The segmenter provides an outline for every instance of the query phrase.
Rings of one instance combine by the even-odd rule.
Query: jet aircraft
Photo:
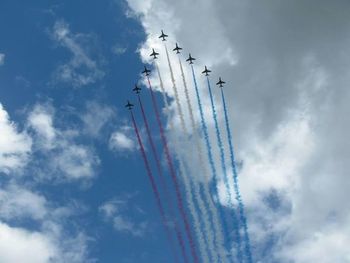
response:
[[[176,47],[172,50],[177,52],[175,53],[178,54],[181,52],[179,51],[183,49],[177,45],[179,44],[176,43]]]
[[[189,54],[189,58],[185,60],[190,62],[189,63],[189,64],[193,64],[193,60],[197,60],[190,55],[192,54]]]
[[[160,54],[154,51],[156,50],[152,49],[153,52],[149,55],[152,56],[153,56],[154,59],[157,59],[157,56]]]
[[[145,67],[147,66],[144,66],[144,70],[141,72],[146,75],[144,76],[149,76],[151,71],[150,70]]]
[[[169,36],[165,34],[164,33],[162,29],[161,31],[161,35],[158,37],[163,39],[162,40],[162,41],[166,41],[166,38]]]
[[[206,75],[204,76],[209,76],[209,72],[210,74],[211,70],[207,69],[207,66],[205,66],[205,70],[201,73],[204,74]]]
[[[141,90],[142,89],[135,84],[135,88],[134,86],[133,91],[137,94],[139,94]]]
[[[220,76],[219,79],[219,81],[215,84],[218,85],[220,86],[218,87],[223,87],[223,84],[225,84],[224,80],[223,82]]]
[[[128,99],[126,106],[125,104],[126,109],[127,107],[130,111],[134,105],[129,102],[129,100]]]

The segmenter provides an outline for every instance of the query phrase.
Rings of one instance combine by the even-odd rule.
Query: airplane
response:
[[[144,76],[149,76],[151,71],[150,70],[145,67],[147,66],[144,66],[144,71],[141,72],[144,74],[146,75]]]
[[[220,86],[218,87],[223,87],[223,84],[225,84],[224,80],[223,82],[220,76],[219,79],[219,81],[215,84],[218,85]]]
[[[189,58],[185,61],[189,61],[189,64],[193,64],[193,60],[195,60],[195,58],[191,57],[191,54],[189,54]]]
[[[154,51],[156,50],[152,49],[153,52],[149,55],[152,56],[153,56],[154,59],[157,59],[157,56],[160,54]]]
[[[135,88],[134,86],[133,91],[137,94],[139,94],[141,90],[141,88],[139,88],[135,83]]]
[[[181,52],[179,51],[183,49],[177,45],[179,44],[176,43],[176,47],[172,50],[177,52],[175,53],[178,54]]]
[[[162,34],[158,37],[163,39],[162,40],[162,41],[166,41],[166,37],[168,37],[168,35],[164,34],[163,30],[161,30],[161,32]]]
[[[206,75],[204,76],[209,76],[209,73],[212,71],[208,69],[207,68],[205,65],[205,70],[201,73],[204,74]]]
[[[125,104],[126,109],[127,107],[130,111],[134,105],[129,102],[129,100],[128,99],[126,106]]]

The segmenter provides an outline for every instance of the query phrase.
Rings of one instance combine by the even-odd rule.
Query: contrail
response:
[[[184,208],[183,201],[178,183],[174,166],[170,153],[168,146],[168,143],[166,138],[161,120],[159,111],[155,96],[153,90],[151,83],[147,75],[147,78],[151,95],[153,107],[155,112],[160,132],[162,142],[167,162],[170,172],[171,178],[175,187],[175,191],[178,205],[180,213],[184,222],[185,228],[186,233],[189,240],[190,246],[191,254],[195,263],[199,263],[198,255],[197,254],[195,244],[192,235],[189,222]]]
[[[167,185],[161,166],[159,157],[153,140],[148,122],[144,109],[142,101],[139,94],[137,94],[140,107],[145,127],[149,142],[150,142],[152,152],[155,160],[158,173],[162,187],[164,190],[166,197],[166,201],[168,208],[169,206],[170,217],[176,220],[174,220],[176,236],[180,246],[183,257],[185,262],[188,262],[187,255],[186,255],[184,242],[180,231],[180,228],[175,217],[174,209],[171,202],[171,199]]]
[[[183,161],[179,157],[175,151],[175,157],[179,160],[180,168],[180,174],[183,180],[185,188],[185,192],[188,205],[190,212],[194,222],[194,228],[196,235],[198,238],[199,247],[200,253],[204,262],[209,262],[209,256],[210,252],[207,253],[205,246],[209,247],[208,242],[205,238],[204,233],[200,226],[200,219],[197,213],[196,214],[196,209],[194,205],[194,198],[191,189],[196,188],[190,178],[186,175]],[[176,89],[176,99],[179,112],[183,117],[181,105],[179,101],[178,94],[169,57],[167,52],[167,56],[173,85],[174,93]],[[154,60],[160,81],[161,89],[164,90],[163,83],[160,72],[159,68],[156,62]],[[200,208],[203,208],[203,202],[200,198],[197,191],[194,191],[195,197],[197,200]],[[184,119],[180,117],[183,134],[187,135],[187,130],[182,128],[186,127],[185,126]],[[171,117],[169,120],[172,131],[174,127]],[[165,101],[166,109],[169,113],[169,105]]]
[[[223,88],[221,88],[221,92],[222,102],[224,110],[226,128],[227,136],[229,144],[230,156],[232,170],[233,174],[234,183],[234,187],[237,203],[238,201],[239,213],[240,219],[243,225],[244,235],[245,247],[244,249],[249,263],[253,263],[252,257],[250,241],[247,222],[247,218],[246,218],[244,210],[244,205],[241,196],[239,188],[238,180],[238,176],[235,163],[233,143],[228,117],[228,113],[227,109],[226,104]]]
[[[174,254],[176,258],[176,251],[173,245],[173,244],[170,232],[167,226],[166,218],[163,206],[162,205],[159,192],[156,183],[147,157],[145,151],[136,122],[132,111],[130,110],[133,125],[135,133],[137,137],[138,142],[140,149],[141,154],[145,165],[148,177],[150,181],[151,185],[156,201],[157,206],[160,212],[163,224],[165,228],[166,235],[172,247]],[[178,262],[178,260],[175,261]]]
[[[222,228],[216,208],[211,196],[209,186],[205,183],[201,183],[201,192],[204,196],[204,198],[209,206],[207,217],[209,213],[210,222],[212,226],[212,230],[214,234],[214,239],[213,241],[215,245],[215,249],[218,254],[218,262],[222,262],[222,259],[226,257],[223,253],[222,247],[224,244],[224,239],[222,233]],[[180,56],[178,56],[179,65],[180,67],[183,84],[187,105],[190,117],[190,121],[195,142],[195,146],[198,154],[199,160],[202,165],[203,173],[205,178],[209,183],[209,178],[208,171],[205,164],[203,150],[200,143],[198,136],[196,136],[197,132],[195,120],[193,112],[193,108],[191,102],[188,89],[186,80]]]
[[[203,109],[200,97],[197,83],[194,71],[193,65],[191,64],[192,75],[194,83],[196,94],[198,106],[199,108],[201,121],[202,131],[203,132],[207,150],[207,153],[215,185],[214,190],[216,196],[218,197],[218,185],[217,174],[216,170],[210,142],[209,138],[208,129],[205,121]],[[222,220],[223,228],[225,232],[225,236],[229,239],[230,239],[230,235],[228,229],[228,227],[223,209],[221,205],[219,203],[218,210],[219,208],[219,213]],[[230,258],[231,262],[233,261],[231,256]]]
[[[215,125],[216,136],[217,138],[217,143],[220,153],[220,158],[222,170],[224,177],[224,182],[226,190],[227,198],[228,205],[231,207],[232,211],[233,224],[236,238],[237,253],[238,261],[242,263],[241,242],[241,237],[240,237],[238,221],[235,211],[234,206],[232,195],[230,189],[227,172],[225,160],[224,148],[218,123],[217,115],[215,107],[214,102],[213,96],[209,79],[208,75],[206,78],[207,80],[207,85],[210,97],[212,112]]]

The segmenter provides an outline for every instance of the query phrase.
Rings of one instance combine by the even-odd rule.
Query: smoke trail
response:
[[[183,162],[178,156],[175,151],[175,158],[179,160],[180,167],[179,172],[184,182],[186,198],[188,202],[188,206],[192,217],[194,222],[194,226],[195,232],[198,238],[200,252],[205,263],[206,262],[207,262],[209,257],[206,254],[205,246],[208,246],[208,241],[207,243],[204,239],[203,234],[203,230],[200,229],[200,220],[196,212],[195,206],[194,205],[194,201],[193,197],[191,193],[191,189],[193,188],[193,185],[187,177],[184,166]],[[162,91],[165,91],[162,79],[159,68],[156,62],[154,61],[157,70],[161,88]],[[174,127],[174,125],[172,119],[173,118],[169,118],[170,128],[172,131]],[[168,112],[170,112],[169,104],[165,100],[166,110]],[[167,98],[163,96],[163,100]]]
[[[208,158],[212,173],[215,184],[214,191],[216,196],[218,196],[217,174],[213,157],[212,152],[211,146],[209,138],[208,129],[204,118],[204,114],[202,105],[200,97],[197,83],[194,71],[193,65],[191,64],[192,75],[194,83],[196,94],[198,106],[199,108],[201,121],[202,131],[203,132],[206,145]],[[226,220],[223,209],[221,205],[218,206],[219,209],[219,213],[222,220],[223,226],[223,228],[225,232],[225,236],[229,239],[230,239],[230,235],[228,230],[228,226]],[[230,257],[231,262],[234,261]]]
[[[172,247],[175,257],[177,255],[174,248],[169,229],[167,227],[166,219],[164,210],[161,201],[158,189],[155,182],[153,174],[151,170],[149,162],[144,149],[136,122],[132,111],[130,111],[133,125],[135,133],[137,137],[138,142],[140,149],[141,154],[145,165],[148,177],[150,181],[151,185],[156,201],[157,206],[160,212],[163,224],[165,228],[166,235]]]
[[[190,201],[189,204],[190,211],[194,220],[196,229],[198,229],[197,235],[199,238],[200,249],[202,254],[205,256],[202,257],[206,259],[209,257],[205,255],[205,245],[207,246],[209,256],[212,260],[210,261],[213,262],[213,256],[217,254],[213,245],[213,239],[210,234],[210,230],[209,219],[205,204],[200,195],[200,187],[193,182],[192,178],[188,178],[184,173],[183,175],[184,183],[186,190],[186,194],[189,198]],[[180,116],[180,121],[182,132],[185,136],[188,136],[188,131],[185,122],[182,108],[179,97],[177,88],[169,55],[166,43],[164,43],[167,59],[174,91],[177,108]],[[199,209],[199,211],[203,216],[202,220],[204,224],[204,229],[199,232],[200,228],[198,227],[200,220],[195,210],[194,204],[194,199],[196,199]],[[192,195],[191,187],[194,190]],[[159,75],[160,77],[159,68],[158,70]],[[180,159],[179,161],[181,162],[183,163]],[[207,233],[208,235],[204,234]]]
[[[184,222],[185,228],[186,233],[189,240],[191,253],[195,263],[199,263],[199,261],[196,250],[194,241],[191,232],[190,226],[185,210],[178,182],[176,177],[176,173],[174,167],[168,146],[168,143],[165,135],[160,116],[156,100],[151,83],[147,75],[147,78],[151,95],[153,107],[155,112],[160,132],[161,138],[163,145],[167,162],[170,172],[171,178],[175,187],[175,191],[177,200],[178,208],[179,206],[180,213]]]
[[[226,188],[227,200],[227,201],[229,205],[232,209],[232,213],[233,223],[236,239],[237,253],[238,261],[242,263],[241,243],[241,239],[240,235],[239,230],[238,220],[235,213],[233,201],[229,183],[225,161],[225,157],[223,144],[220,131],[218,124],[217,115],[215,107],[211,88],[209,78],[207,75],[207,84],[210,97],[212,112],[214,120],[218,147],[220,152],[220,157],[221,165],[224,176],[224,183]]]
[[[244,209],[244,205],[242,200],[239,188],[237,171],[235,163],[234,154],[233,142],[230,127],[228,118],[228,114],[226,104],[223,88],[221,88],[221,94],[224,111],[226,128],[229,145],[230,153],[230,157],[233,174],[234,184],[234,188],[237,202],[238,202],[239,211],[240,219],[243,225],[244,234],[245,248],[245,252],[249,263],[252,263],[252,257],[250,241],[248,230],[247,219],[245,215]]]
[[[223,253],[222,248],[224,241],[222,234],[222,228],[217,211],[217,209],[214,204],[212,199],[208,185],[201,183],[201,192],[209,207],[208,209],[210,221],[214,235],[214,239],[213,241],[215,245],[215,249],[218,254],[218,262],[222,262],[222,259],[226,257]],[[190,117],[190,121],[193,135],[197,134],[197,132],[193,110],[190,98],[186,80],[180,56],[178,58],[184,88],[187,105]],[[209,177],[207,168],[205,164],[203,150],[199,141],[198,136],[194,136],[195,142],[195,146],[198,154],[199,160],[202,165],[203,173],[208,183],[209,181]]]
[[[164,176],[161,166],[159,157],[157,153],[156,149],[150,130],[148,122],[141,99],[139,93],[138,95],[138,99],[144,123],[146,130],[147,136],[150,143],[153,156],[155,160],[158,173],[161,183],[162,187],[164,190],[166,197],[167,205],[169,208],[170,213],[170,217],[174,219],[175,217],[174,209],[171,202],[171,198],[169,192]],[[188,261],[183,240],[178,223],[177,223],[175,219],[175,228],[176,236],[180,246],[181,250],[181,252],[186,263]]]

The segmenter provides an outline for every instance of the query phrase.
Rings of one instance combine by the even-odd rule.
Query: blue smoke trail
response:
[[[209,162],[215,184],[214,191],[216,196],[218,197],[217,180],[217,174],[213,157],[212,152],[211,146],[208,133],[208,129],[205,121],[203,109],[200,97],[197,83],[194,71],[193,65],[191,65],[192,74],[195,88],[197,101],[200,113],[202,132],[203,132],[206,145]],[[221,217],[224,231],[227,238],[230,239],[230,235],[229,235],[227,223],[224,214],[224,212],[221,205],[218,206],[220,217]],[[232,257],[231,260],[232,262]]]
[[[236,199],[238,203],[240,219],[243,225],[244,234],[245,248],[244,247],[245,251],[247,257],[248,263],[252,263],[252,257],[250,241],[248,230],[247,219],[245,215],[244,208],[244,206],[240,193],[238,181],[238,177],[235,162],[234,153],[233,142],[228,118],[228,114],[226,104],[223,88],[221,88],[221,93],[223,106],[224,110],[226,129],[228,138],[230,153],[230,157],[233,174],[234,184],[234,188],[236,196]]]
[[[209,185],[205,183],[200,182],[199,185],[201,198],[200,196],[199,200],[203,200],[206,210],[209,223],[211,227],[211,231],[214,233],[212,242],[214,243],[214,249],[217,253],[217,260],[212,262],[218,262],[223,263],[222,259],[226,258],[226,255],[223,250],[224,241],[221,224],[217,210],[217,208],[214,203],[211,196],[210,191]],[[185,96],[189,113],[190,121],[196,149],[198,156],[200,164],[203,170],[202,170],[204,178],[209,182],[209,175],[205,165],[204,156],[203,150],[200,143],[199,136],[197,136],[198,132],[196,126],[193,110],[189,94],[186,80],[184,72],[182,65],[180,56],[178,56],[178,60],[181,72],[182,79]]]
[[[232,209],[232,213],[233,223],[236,240],[237,253],[238,261],[242,263],[241,242],[241,237],[240,237],[238,221],[234,208],[233,200],[228,179],[227,171],[225,161],[225,157],[223,143],[221,137],[221,135],[218,123],[217,115],[214,103],[209,77],[207,77],[207,84],[209,92],[211,104],[212,111],[214,120],[217,140],[218,146],[220,153],[220,157],[221,165],[224,176],[224,183],[226,188],[227,196],[227,200],[229,205]]]

